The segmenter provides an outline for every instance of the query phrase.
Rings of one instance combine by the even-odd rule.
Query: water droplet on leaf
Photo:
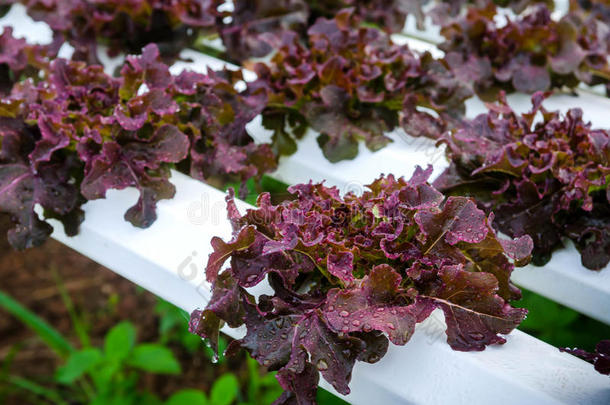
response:
[[[320,359],[317,363],[317,369],[320,371],[324,371],[328,369],[328,364],[324,359]]]

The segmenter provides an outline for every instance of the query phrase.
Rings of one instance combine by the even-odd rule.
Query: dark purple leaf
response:
[[[581,253],[583,265],[595,271],[604,268],[610,260],[610,219],[608,185],[610,138],[608,131],[592,129],[590,123],[583,121],[581,109],[572,109],[565,115],[548,111],[541,105],[545,95],[538,93],[532,97],[533,111],[520,115],[515,114],[502,98],[498,105],[490,105],[490,112],[464,124],[462,128],[444,136],[442,142],[447,144],[449,157],[452,163],[449,169],[436,180],[435,184],[443,191],[459,195],[470,195],[476,198],[480,207],[489,212],[493,210],[495,214],[494,227],[519,241],[500,241],[509,257],[517,261],[528,258],[529,240],[521,238],[528,234],[533,239],[533,260],[535,264],[544,265],[550,258],[553,251],[563,246],[562,238],[569,237]],[[540,112],[542,122],[534,122],[534,118]]]
[[[581,349],[560,348],[560,351],[569,353],[582,358],[587,361],[593,364],[596,370],[600,373],[606,375],[610,375],[610,340],[602,340],[597,344],[594,352],[590,353]]]

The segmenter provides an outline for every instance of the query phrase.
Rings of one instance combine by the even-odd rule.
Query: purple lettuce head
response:
[[[434,22],[442,24],[458,15],[468,3],[482,8],[488,0],[317,0],[313,1],[297,0],[233,0],[233,11],[224,14],[230,19],[218,19],[217,27],[227,51],[227,55],[233,60],[240,61],[253,57],[262,57],[268,55],[282,43],[282,37],[287,33],[294,32],[306,39],[308,28],[320,18],[332,18],[347,7],[363,21],[389,33],[401,32],[405,27],[408,16],[414,16],[419,28],[423,30],[426,14],[424,6],[436,4],[431,12]],[[531,4],[543,3],[552,6],[553,0],[494,0],[497,5],[509,7],[518,14]]]
[[[374,363],[385,355],[389,342],[399,345],[408,344],[416,324],[426,319],[434,309],[443,310],[447,324],[447,342],[453,349],[463,351],[484,350],[487,345],[505,343],[501,334],[509,334],[524,318],[527,311],[511,307],[510,301],[520,297],[520,291],[509,281],[515,263],[526,264],[533,244],[528,236],[515,240],[500,240],[491,226],[492,217],[479,210],[472,199],[461,197],[447,198],[427,183],[432,167],[424,171],[419,167],[411,180],[382,177],[375,181],[362,196],[351,194],[341,197],[337,189],[318,184],[302,184],[289,188],[297,199],[273,206],[267,193],[259,197],[257,207],[239,215],[231,195],[227,198],[229,215],[234,231],[233,239],[227,242],[214,237],[206,272],[208,281],[213,284],[213,296],[205,310],[192,313],[191,331],[207,339],[216,347],[220,325],[225,322],[232,327],[246,325],[246,336],[232,345],[244,348],[261,364],[278,372],[277,379],[287,392],[275,403],[315,403],[315,393],[320,373],[339,393],[348,394],[353,365],[358,361]],[[258,301],[245,290],[254,286],[267,279],[275,294],[259,296]]]
[[[15,248],[21,250],[42,244],[52,232],[51,226],[42,220],[34,210],[37,204],[43,209],[45,217],[58,219],[63,222],[66,233],[72,235],[76,233],[83,216],[80,206],[83,202],[78,189],[78,181],[74,174],[83,171],[82,164],[73,153],[64,153],[70,141],[65,131],[49,119],[26,119],[27,108],[24,103],[35,102],[36,91],[30,88],[31,83],[26,83],[22,92],[30,95],[24,100],[17,97],[2,99],[3,108],[0,115],[0,211],[10,214],[16,226],[8,232],[9,243]]]
[[[150,43],[157,43],[163,55],[173,59],[181,50],[193,42],[202,29],[213,30],[218,14],[216,10],[222,0],[121,0],[99,1],[77,0],[19,0],[25,5],[30,16],[36,20],[46,22],[54,32],[57,42],[68,41],[75,49],[74,58],[92,63],[97,62],[97,42],[108,45],[110,54],[121,52],[139,52],[142,47]]]
[[[79,207],[86,201],[105,197],[107,190],[134,187],[140,191],[140,199],[125,215],[126,220],[139,227],[149,227],[156,220],[156,205],[159,200],[173,197],[176,188],[169,182],[170,169],[177,165],[201,179],[219,181],[238,180],[244,184],[250,178],[260,179],[264,173],[275,168],[277,159],[267,144],[256,145],[245,129],[245,125],[265,107],[265,92],[239,92],[233,87],[239,76],[228,71],[205,75],[185,71],[175,77],[161,61],[157,47],[152,45],[145,48],[141,56],[129,56],[118,79],[105,74],[101,66],[57,59],[49,65],[46,78],[36,85],[30,81],[15,85],[10,96],[1,100],[5,108],[0,109],[0,189],[5,191],[0,199],[0,210],[11,214],[18,226],[8,237],[17,249],[40,244],[51,232],[50,226],[40,220],[33,210],[36,203],[42,206],[45,218],[61,218],[69,234],[76,233],[83,216]]]
[[[483,9],[471,8],[466,15],[443,27],[442,33],[447,40],[440,46],[447,54],[445,59],[463,81],[473,84],[474,89],[480,96],[493,100],[499,90],[516,91],[530,94],[564,86],[574,88],[581,82],[589,85],[606,84],[610,75],[610,67],[607,61],[608,45],[607,26],[599,20],[574,13],[570,13],[558,21],[552,19],[548,7],[540,6],[500,27],[495,21],[498,16],[494,5],[490,4]]]
[[[526,10],[528,7],[543,4],[552,10],[555,2],[552,0],[436,0],[436,5],[430,12],[432,19],[436,24],[443,26],[451,23],[454,19],[460,15],[466,6],[470,8],[477,8],[481,9],[493,5],[504,8],[509,8],[515,14],[519,14]]]
[[[576,13],[583,13],[587,15],[591,15],[598,19],[610,24],[610,4],[605,0],[569,0],[570,7],[570,11]]]
[[[56,54],[50,46],[36,45],[28,44],[25,39],[18,39],[13,36],[13,31],[11,27],[4,27],[0,39],[0,96],[7,95],[14,84],[27,78],[39,79],[39,72],[45,72],[50,62],[49,58],[54,57]]]
[[[610,190],[608,183],[610,172],[610,135],[608,131],[592,129],[590,124],[583,121],[581,109],[572,109],[564,117],[557,112],[549,112],[541,106],[545,95],[538,93],[532,97],[533,110],[520,116],[512,111],[503,97],[498,105],[489,105],[490,112],[476,118],[461,129],[445,136],[442,142],[447,144],[451,165],[434,183],[442,191],[454,194],[475,196],[482,208],[496,213],[495,227],[513,238],[528,234],[534,239],[534,263],[541,265],[549,260],[553,251],[563,246],[562,238],[570,238],[581,253],[583,265],[596,270],[604,268],[610,260]],[[542,116],[542,123],[533,120],[538,113]]]
[[[242,60],[252,57],[261,57],[267,55],[281,44],[283,36],[288,33],[296,34],[306,38],[307,29],[321,17],[332,18],[343,9],[351,8],[353,13],[365,21],[376,25],[388,32],[400,32],[404,28],[407,16],[412,14],[417,16],[418,21],[423,21],[423,14],[421,6],[430,0],[332,0],[328,1],[278,0],[235,0],[234,9],[230,14],[230,22],[218,24],[218,29],[221,35],[228,54],[234,60]]]
[[[359,141],[363,139],[369,149],[376,151],[391,141],[385,134],[401,124],[410,135],[435,137],[459,120],[464,110],[464,100],[472,94],[450,72],[442,60],[436,60],[428,54],[418,55],[405,46],[399,46],[392,43],[389,36],[377,29],[360,27],[360,21],[351,10],[343,10],[333,19],[320,19],[309,29],[307,46],[302,45],[295,33],[284,35],[282,44],[269,64],[258,64],[254,67],[260,78],[250,87],[267,89],[270,103],[263,113],[263,124],[273,131],[274,146],[279,154],[291,154],[297,149],[294,137],[300,138],[308,126],[319,132],[318,142],[326,157],[333,162],[354,158],[357,154]],[[419,110],[423,106],[436,110],[436,116]]]

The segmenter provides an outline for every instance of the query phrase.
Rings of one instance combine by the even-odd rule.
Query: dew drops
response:
[[[352,323],[352,325],[357,327],[360,326],[360,321],[356,320],[355,319]]]
[[[476,341],[480,341],[484,339],[484,335],[482,333],[476,332],[474,332],[469,334],[469,337]]]
[[[342,317],[347,317],[349,316],[349,312],[344,310],[342,311],[338,314]]]
[[[391,330],[395,330],[396,328],[394,324],[392,323],[387,323],[386,326]]]
[[[324,371],[328,369],[328,364],[324,359],[320,359],[317,363],[317,369],[320,371]]]
[[[385,308],[381,307],[380,307],[375,310],[378,312],[384,312],[385,310]]]
[[[335,310],[335,307],[332,305],[331,304],[328,308],[328,311],[332,311],[331,312]]]
[[[257,275],[253,274],[249,276],[248,276],[246,280],[248,283],[252,283],[253,282],[257,279]]]
[[[347,333],[349,332],[349,328],[346,326],[345,325],[342,329],[342,332]]]
[[[363,327],[363,329],[365,332],[369,332],[373,330],[372,329],[371,325],[367,324],[366,323]]]

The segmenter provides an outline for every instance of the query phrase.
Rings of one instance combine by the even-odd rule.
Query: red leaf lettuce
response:
[[[7,95],[11,90],[14,84],[27,78],[31,78],[37,80],[39,77],[39,71],[44,71],[48,65],[49,59],[56,56],[56,53],[51,46],[36,45],[28,44],[25,39],[15,38],[11,27],[4,27],[0,39],[0,96]]]
[[[473,83],[473,89],[483,98],[494,99],[499,90],[529,93],[564,87],[574,88],[581,82],[589,85],[607,84],[610,79],[610,67],[608,63],[607,26],[600,20],[571,13],[556,21],[552,19],[549,9],[542,5],[514,20],[508,20],[505,25],[499,26],[494,19],[498,18],[496,8],[492,4],[482,9],[470,8],[466,15],[443,27],[442,33],[446,40],[440,46],[446,53],[446,61],[454,70],[457,76],[466,82]]]
[[[495,227],[513,238],[529,234],[534,240],[534,263],[541,265],[549,260],[553,251],[563,246],[562,238],[570,238],[581,253],[583,266],[596,270],[604,268],[610,260],[610,135],[606,130],[591,129],[591,124],[583,121],[581,109],[570,109],[565,116],[546,110],[542,105],[544,94],[538,93],[532,97],[533,107],[530,112],[518,116],[508,105],[503,97],[498,105],[489,105],[490,111],[477,117],[462,128],[444,136],[441,142],[446,144],[451,165],[434,183],[441,191],[454,194],[475,196],[483,209],[496,213]],[[542,117],[542,122],[534,121],[538,114]]]
[[[508,281],[515,263],[524,264],[530,256],[531,239],[527,236],[514,241],[498,239],[491,225],[494,215],[486,216],[470,198],[446,197],[427,183],[432,167],[424,171],[419,167],[410,182],[390,176],[377,179],[361,197],[350,193],[341,198],[337,189],[309,183],[290,187],[297,199],[274,206],[268,193],[259,196],[257,207],[240,216],[231,195],[227,198],[229,215],[234,230],[233,239],[229,243],[214,237],[206,272],[208,281],[213,284],[213,296],[205,310],[193,312],[190,329],[217,346],[219,327],[226,322],[230,327],[247,326],[247,336],[231,345],[244,347],[259,363],[278,372],[277,378],[287,392],[275,403],[313,404],[319,373],[340,393],[348,394],[352,369],[356,361],[375,363],[386,353],[388,340],[397,345],[405,345],[414,333],[415,325],[425,320],[436,307],[444,312],[447,323],[447,341],[453,349],[463,351],[484,350],[487,345],[504,343],[505,339],[498,334],[509,334],[524,318],[527,311],[511,307],[510,301],[520,297],[520,291]],[[273,296],[261,295],[258,301],[246,291],[266,278],[274,291]],[[229,268],[222,270],[228,260]]]
[[[254,68],[260,79],[250,86],[256,88],[263,87],[269,92],[269,104],[263,113],[263,124],[274,131],[273,143],[278,154],[289,154],[295,152],[296,146],[293,136],[300,137],[309,126],[320,133],[318,142],[328,160],[333,162],[354,158],[357,154],[359,140],[364,140],[370,150],[378,150],[391,141],[385,134],[401,123],[406,132],[414,136],[436,136],[459,121],[464,111],[464,100],[471,95],[470,91],[452,75],[444,61],[435,59],[429,54],[418,55],[407,47],[393,44],[388,36],[378,29],[359,27],[360,21],[350,10],[343,10],[332,20],[320,18],[309,30],[307,47],[301,44],[295,33],[286,33],[277,52],[269,64],[258,63]],[[425,112],[421,107],[432,109],[434,113]]]
[[[238,92],[233,84],[242,78],[236,72],[211,72],[207,75],[186,71],[174,76],[160,59],[157,47],[150,45],[143,49],[142,56],[129,56],[118,79],[107,75],[100,66],[57,59],[50,64],[48,77],[36,84],[28,81],[15,85],[10,96],[3,98],[0,113],[0,210],[12,214],[17,227],[8,234],[14,248],[22,249],[42,243],[51,232],[50,226],[40,220],[33,210],[36,204],[41,204],[46,218],[60,218],[69,234],[75,234],[84,216],[80,207],[86,201],[105,197],[107,190],[135,187],[141,192],[139,200],[124,217],[137,227],[149,227],[156,219],[156,205],[159,200],[173,197],[176,188],[169,182],[170,170],[175,163],[196,178],[214,182],[239,180],[244,185],[249,178],[261,179],[262,174],[275,168],[276,159],[268,145],[256,145],[245,129],[245,125],[264,108],[266,97],[263,92]]]
[[[164,56],[170,59],[176,57],[181,50],[193,42],[202,29],[213,30],[218,16],[217,8],[222,0],[117,0],[101,1],[79,0],[20,0],[27,8],[28,13],[33,19],[47,23],[54,32],[56,42],[68,41],[75,49],[74,59],[97,63],[97,42],[108,45],[110,54],[121,52],[138,52],[148,43],[156,43]]]
[[[389,33],[400,32],[404,29],[408,15],[414,16],[420,29],[424,29],[424,21],[426,13],[423,8],[430,3],[438,4],[431,11],[436,23],[446,21],[448,17],[456,17],[465,5],[472,3],[481,7],[487,0],[361,0],[316,0],[312,1],[298,0],[233,0],[234,8],[227,16],[231,19],[219,19],[218,29],[231,60],[239,61],[254,57],[264,57],[281,44],[281,38],[286,32],[293,31],[306,38],[307,29],[321,17],[332,18],[343,9],[352,8],[353,13],[368,24],[373,25]],[[516,12],[522,12],[529,4],[542,3],[553,5],[551,0],[495,0],[496,4],[506,7],[510,7]]]

